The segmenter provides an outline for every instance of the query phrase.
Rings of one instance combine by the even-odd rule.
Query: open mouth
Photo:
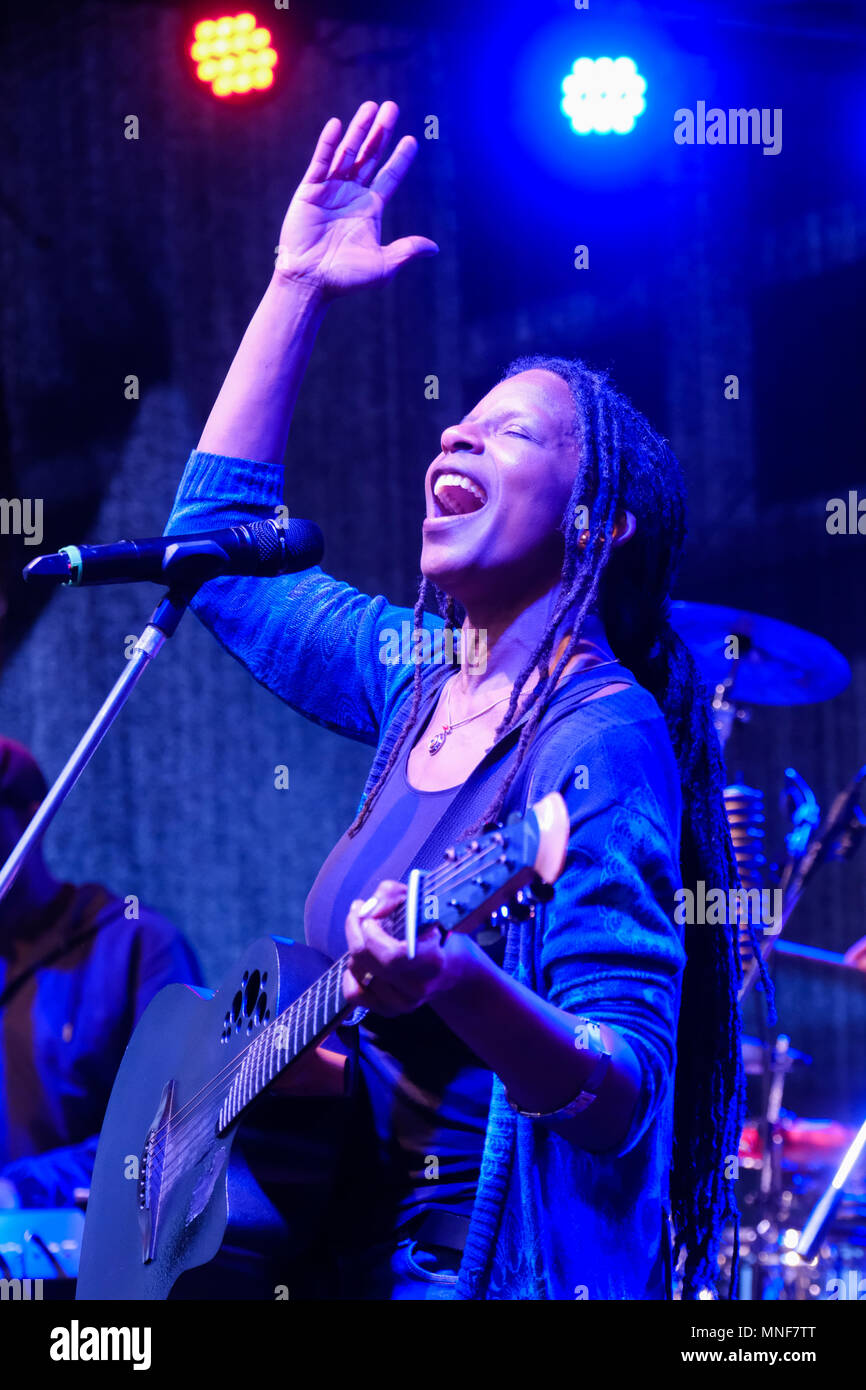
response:
[[[436,475],[433,484],[433,492],[434,504],[437,517],[453,517],[469,515],[482,509],[487,503],[487,494],[481,485],[465,474],[455,471],[442,471]]]

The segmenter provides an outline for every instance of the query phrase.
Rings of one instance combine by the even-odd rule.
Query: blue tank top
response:
[[[491,1072],[427,1005],[411,1013],[390,1020],[369,1013],[359,1028],[359,1063],[371,1121],[372,1170],[363,1182],[369,1239],[381,1238],[438,1203],[469,1216],[479,1177],[492,1080]],[[344,924],[351,900],[367,898],[383,878],[404,879],[417,853],[459,790],[459,785],[439,792],[414,789],[408,778],[408,760],[415,737],[407,741],[360,832],[350,840],[345,833],[325,861],[305,902],[305,933],[308,943],[334,959],[346,950]],[[500,946],[490,953],[499,958]]]

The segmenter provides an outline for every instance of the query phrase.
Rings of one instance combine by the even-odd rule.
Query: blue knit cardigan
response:
[[[566,864],[552,900],[509,928],[503,968],[559,1007],[612,1025],[629,1042],[643,1071],[640,1096],[627,1134],[615,1149],[589,1153],[567,1127],[516,1115],[507,1104],[503,1085],[495,1075],[476,1200],[456,1290],[456,1299],[648,1299],[669,1297],[667,1211],[671,1154],[676,1030],[684,956],[682,930],[674,924],[674,894],[679,885],[680,783],[664,720],[653,697],[622,667],[615,676],[629,688],[582,705],[586,682],[573,679],[546,711],[506,801],[504,815],[558,789],[567,800],[573,826]],[[413,611],[359,592],[315,567],[277,579],[220,578],[205,585],[192,602],[194,612],[256,679],[313,722],[376,748],[362,802],[384,766],[408,710],[414,666],[384,659]],[[282,501],[282,467],[193,451],[182,479],[166,532],[181,533],[274,516]],[[422,667],[426,704],[450,669],[430,662]],[[425,613],[424,626],[433,634],[443,620]]]

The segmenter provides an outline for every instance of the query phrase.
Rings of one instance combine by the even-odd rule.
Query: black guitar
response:
[[[349,957],[330,963],[321,953],[287,939],[266,937],[255,943],[216,991],[170,984],[153,999],[137,1026],[118,1071],[102,1129],[86,1216],[77,1292],[78,1299],[165,1300],[182,1273],[215,1259],[234,1216],[232,1147],[243,1115],[285,1069],[318,1044],[354,1011],[343,999],[341,983]],[[408,900],[381,924],[401,940],[408,925],[438,923],[443,931],[476,931],[494,912],[512,912],[532,879],[551,885],[564,868],[569,832],[568,810],[558,793],[551,793],[520,817],[447,851],[442,866],[410,880]],[[314,1214],[302,1200],[296,1217],[283,1224],[279,1239],[298,1248],[308,1238]]]

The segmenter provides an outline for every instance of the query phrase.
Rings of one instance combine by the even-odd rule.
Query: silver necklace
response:
[[[449,682],[446,701],[447,713],[447,721],[443,723],[442,729],[428,740],[428,753],[432,756],[438,753],[444,745],[449,735],[457,728],[480,717],[499,704],[510,698],[511,691],[481,710],[460,720],[453,722],[451,718],[451,703],[452,683]],[[582,668],[586,670],[593,670],[599,667],[611,664],[619,664],[619,659],[615,658],[603,662],[599,662],[590,667]]]
[[[479,717],[494,707],[510,697],[511,691],[481,710],[456,722],[452,722],[451,715],[451,683],[449,683],[447,695],[447,719],[440,732],[431,737],[427,744],[428,752],[431,756],[439,752],[444,745],[447,738],[454,729]]]

